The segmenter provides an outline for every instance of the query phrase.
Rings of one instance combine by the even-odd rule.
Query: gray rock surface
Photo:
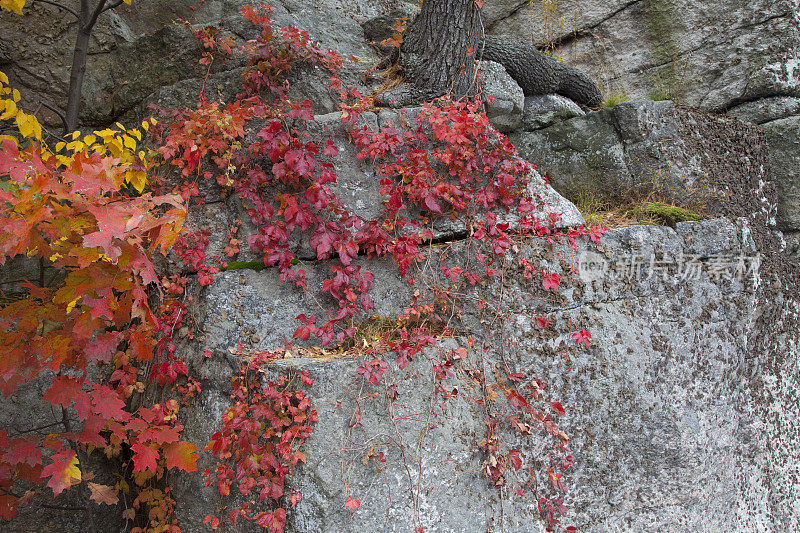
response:
[[[784,237],[787,243],[787,248],[788,252],[794,256],[795,258],[800,259],[800,232],[796,231],[790,232],[784,232]]]
[[[763,125],[768,137],[771,163],[774,168],[774,178],[782,192],[778,217],[783,228],[795,230],[800,216],[796,198],[797,180],[795,170],[800,153],[792,126],[800,110],[800,7],[796,0],[763,0],[699,2],[692,0],[642,0],[586,1],[566,0],[530,4],[514,0],[500,0],[484,8],[485,25],[489,33],[519,35],[551,49],[555,55],[591,74],[603,87],[605,94],[629,98],[672,99],[683,105],[715,112],[724,112],[743,120]],[[617,147],[597,156],[597,164],[617,172]]]
[[[244,1],[231,2],[212,0],[192,8],[187,2],[133,2],[132,6],[120,6],[112,16],[102,15],[93,33],[83,90],[83,103],[80,124],[99,127],[123,117],[130,123],[147,114],[146,104],[156,102],[169,105],[174,101],[198,96],[202,87],[215,97],[228,98],[236,94],[236,70],[242,66],[242,57],[235,56],[224,62],[219,58],[214,62],[211,81],[203,84],[206,69],[197,64],[201,51],[199,41],[193,38],[193,31],[209,26],[221,27],[221,37],[231,36],[238,43],[257,37],[259,30],[238,13]],[[52,6],[38,3],[19,16],[4,10],[0,13],[0,61],[14,86],[23,93],[22,108],[33,113],[42,99],[58,108],[65,108],[75,30],[71,17]],[[323,48],[333,48],[344,58],[354,57],[358,63],[347,62],[340,75],[344,82],[368,92],[362,78],[365,70],[375,66],[380,58],[365,40],[359,22],[382,12],[382,8],[369,2],[341,0],[326,0],[312,5],[289,0],[273,4],[272,24],[275,31],[288,25],[308,29],[311,38],[319,41]],[[318,92],[315,102],[317,112],[331,112],[338,109],[327,93],[327,77],[304,72],[298,87]],[[57,127],[61,124],[54,114],[44,111],[41,115],[47,124]],[[179,19],[187,21],[194,27],[171,23]]]
[[[773,120],[762,125],[768,139],[770,148],[770,166],[779,191],[777,217],[779,226],[784,230],[793,231],[800,231],[800,114],[786,118]]]
[[[543,295],[541,281],[522,278],[520,265],[497,263],[503,278],[476,286],[452,319],[452,336],[420,355],[402,372],[392,364],[390,378],[398,380],[398,401],[388,401],[390,391],[365,383],[356,372],[360,357],[300,357],[275,361],[271,373],[306,371],[316,380],[309,393],[321,419],[303,449],[309,464],[291,472],[288,485],[304,497],[290,512],[288,531],[476,531],[544,531],[534,498],[493,489],[482,474],[485,402],[468,372],[519,371],[547,383],[547,399],[561,402],[567,412],[556,420],[569,436],[577,467],[568,474],[565,524],[583,531],[799,531],[800,411],[800,270],[786,253],[798,242],[798,81],[795,74],[798,2],[760,0],[700,2],[685,0],[558,0],[553,29],[534,27],[534,40],[555,39],[559,55],[630,95],[670,95],[708,110],[723,110],[763,128],[676,107],[672,102],[630,102],[585,115],[557,97],[528,98],[515,144],[559,188],[602,194],[656,194],[682,204],[708,199],[710,212],[729,217],[667,227],[633,227],[608,231],[600,244],[552,245],[535,239],[514,242],[536,266],[563,274],[560,293]],[[181,354],[205,391],[193,405],[180,408],[188,437],[202,449],[229,403],[229,378],[243,362],[230,349],[280,349],[298,326],[297,314],[313,311],[323,316],[333,302],[316,288],[330,269],[298,242],[295,247],[309,276],[310,293],[280,282],[275,271],[234,270],[221,273],[193,302],[199,332],[194,340],[179,339]],[[175,15],[199,25],[220,23],[238,39],[252,38],[254,32],[236,13],[242,2],[203,2],[195,14],[181,3],[156,3],[150,11],[136,3],[102,28],[94,42],[85,121],[107,120],[109,108],[135,116],[143,102],[180,103],[202,85],[202,77],[191,69],[197,52],[187,29],[155,29]],[[340,53],[357,55],[367,67],[378,63],[358,23],[382,15],[384,5],[345,0],[285,1],[276,6],[275,25],[297,24]],[[331,137],[339,148],[337,191],[349,209],[370,220],[380,213],[377,177],[355,154],[316,72],[303,70],[297,95],[312,94],[320,106],[312,134]],[[428,247],[429,260],[416,288],[404,284],[390,260],[360,262],[375,275],[375,314],[396,317],[415,291],[443,281],[442,268],[474,253],[459,220],[435,228],[440,239],[459,241]],[[10,62],[30,95],[44,90],[43,79],[64,90],[63,55],[44,55],[38,44],[25,51],[16,44],[43,27],[27,18],[28,34],[17,23],[13,39],[0,41],[0,62]],[[39,508],[0,528],[10,531],[117,531],[119,514]],[[229,503],[197,474],[170,476],[183,531],[204,531],[203,517]],[[202,192],[208,202],[189,226],[213,231],[209,255],[221,254],[227,229],[242,213],[241,202],[210,186]],[[37,403],[42,384],[36,381],[0,403],[2,427],[24,432],[27,426],[57,422],[59,415]],[[502,1],[485,4],[486,26],[492,31],[530,37],[523,24],[538,17],[539,3]],[[476,345],[442,383],[460,392],[445,401],[429,370],[447,351],[467,344],[468,335]],[[535,189],[564,218],[562,228],[584,222],[576,208],[550,187]],[[22,277],[39,275],[38,266],[17,258],[0,275],[3,291]],[[235,62],[210,77],[206,85],[224,97],[238,72]],[[590,348],[578,351],[569,333],[585,327],[593,333]],[[41,37],[43,48],[71,35],[68,23]],[[363,116],[372,125],[401,121],[397,110]],[[113,64],[112,56],[151,61],[138,72]],[[520,445],[527,460],[547,449],[540,440]],[[84,505],[86,494],[62,496],[60,506]],[[553,327],[543,331],[533,326],[533,316],[547,316]],[[349,494],[362,502],[353,513],[343,506]],[[201,453],[200,471],[216,461]],[[773,229],[777,224],[786,230],[786,244]],[[258,259],[244,247],[239,260]],[[1,12],[0,29],[14,24]],[[105,482],[103,465],[96,466],[97,480]],[[36,68],[16,69],[30,59]],[[344,73],[356,81],[357,69]]]
[[[607,94],[620,93],[632,98],[674,97],[683,104],[713,111],[722,111],[745,101],[774,96],[800,96],[800,72],[797,60],[800,31],[797,2],[793,0],[764,0],[700,2],[692,0],[630,0],[596,1],[563,0],[545,5],[538,3],[529,4],[516,0],[501,0],[485,8],[487,32],[495,34],[514,34],[544,45],[548,42],[555,48],[555,54],[599,80]]]
[[[482,95],[485,103],[487,116],[492,124],[501,132],[508,132],[517,129],[521,123],[523,110],[525,102],[525,97],[521,88],[510,76],[501,64],[490,61],[478,61],[479,80],[482,85]]]
[[[586,113],[574,102],[562,96],[553,94],[554,95],[541,95],[529,96],[525,98],[524,110],[521,129],[524,131],[530,131],[540,129],[573,117],[582,116]]]
[[[648,198],[684,205],[707,208],[714,212],[718,204],[729,194],[730,186],[745,178],[727,176],[729,169],[722,169],[726,159],[735,159],[732,164],[749,170],[746,182],[757,188],[759,181],[767,180],[767,169],[758,165],[766,163],[767,151],[763,139],[754,126],[748,126],[737,121],[676,108],[672,102],[632,101],[558,123],[535,131],[514,133],[509,136],[522,156],[538,166],[539,171],[546,175],[557,190],[571,198],[587,197],[617,203]],[[762,205],[756,210],[769,212],[775,209],[774,205]],[[709,125],[708,131],[700,132],[700,125]],[[752,151],[732,155],[745,148]],[[724,147],[719,149],[711,149],[719,143]]]
[[[579,246],[577,257],[601,262],[601,275],[564,279],[569,306],[532,297],[538,288],[518,277],[483,287],[482,294],[500,303],[502,320],[492,320],[492,312],[466,307],[463,320],[483,351],[482,363],[475,352],[453,369],[455,376],[445,383],[465,390],[462,395],[436,404],[447,416],[435,415],[433,427],[406,413],[426,413],[432,390],[427,365],[447,350],[464,345],[464,337],[446,340],[403,372],[393,368],[390,377],[399,378],[398,401],[392,406],[399,423],[395,429],[382,389],[358,381],[354,358],[288,359],[275,362],[275,373],[308,371],[316,383],[309,389],[321,419],[305,447],[308,465],[291,473],[290,488],[303,492],[303,499],[290,515],[290,531],[359,531],[375,528],[401,532],[421,524],[429,531],[480,531],[492,526],[519,532],[544,531],[533,501],[509,499],[489,487],[478,471],[482,458],[475,446],[485,435],[479,405],[471,402],[463,371],[501,363],[543,380],[568,413],[558,420],[571,437],[570,447],[578,462],[569,478],[570,502],[564,523],[588,531],[639,531],[658,523],[660,531],[748,531],[798,527],[795,486],[788,473],[799,465],[795,410],[799,392],[793,379],[779,378],[782,371],[796,375],[797,331],[790,330],[800,311],[796,301],[773,302],[762,281],[772,274],[759,263],[751,229],[745,221],[711,220],[669,228],[635,227],[610,231],[599,246]],[[189,411],[189,425],[200,443],[216,430],[207,414],[222,412],[228,401],[218,394],[232,370],[221,356],[243,335],[232,318],[240,316],[269,339],[278,340],[271,328],[288,327],[294,315],[304,308],[304,298],[289,297],[271,272],[230,272],[207,289],[203,320],[212,325],[199,345],[216,347],[212,359],[186,354],[205,379],[211,395]],[[586,352],[572,350],[570,371],[558,355],[571,339],[546,335],[531,325],[530,315],[546,316],[562,331],[581,326],[592,330],[592,347]],[[214,495],[195,481],[184,479],[176,493],[185,527],[195,527]],[[758,339],[773,328],[763,317],[780,317],[788,359],[758,345]],[[380,293],[386,310],[397,309],[405,299],[399,284],[396,291]],[[534,241],[522,247],[528,257],[548,257],[548,248]],[[361,507],[352,514],[343,506],[349,494],[361,501]],[[569,257],[569,248],[555,248],[555,257]],[[379,287],[385,287],[385,271],[377,269]],[[763,438],[775,439],[776,447],[764,447]],[[383,451],[385,463],[370,458]],[[361,423],[349,428],[357,411]],[[762,401],[771,397],[778,410]]]
[[[756,100],[738,105],[730,109],[726,114],[747,122],[752,122],[758,124],[764,124],[779,119],[800,114],[800,98],[794,97],[788,97],[776,96]]]

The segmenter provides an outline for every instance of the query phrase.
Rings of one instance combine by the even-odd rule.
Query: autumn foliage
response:
[[[300,314],[293,340],[328,345],[346,342],[357,334],[357,322],[375,307],[370,292],[374,277],[358,258],[391,257],[409,284],[421,287],[395,327],[363,354],[355,377],[368,386],[386,384],[392,366],[402,371],[450,330],[445,317],[461,302],[454,296],[486,279],[496,278],[508,256],[542,293],[557,293],[563,278],[519,256],[516,243],[524,236],[571,243],[584,236],[598,241],[603,229],[580,227],[566,234],[556,229],[558,215],[541,216],[542,201],[532,190],[543,183],[530,164],[518,158],[510,141],[491,127],[478,102],[445,98],[423,106],[403,127],[387,124],[373,132],[359,118],[373,103],[335,76],[345,59],[321,47],[296,27],[273,31],[267,12],[244,6],[241,13],[261,29],[260,37],[237,50],[250,58],[236,100],[216,103],[202,94],[196,108],[160,110],[139,129],[114,128],[73,136],[49,148],[36,119],[16,107],[19,96],[0,72],[0,119],[14,124],[17,134],[0,138],[0,261],[34,261],[56,281],[29,280],[0,307],[0,392],[7,396],[32,381],[47,383],[42,400],[62,411],[62,427],[42,438],[0,431],[0,516],[11,519],[45,480],[55,496],[84,481],[97,504],[115,504],[123,493],[133,501],[125,512],[137,531],[180,531],[172,516],[175,504],[163,479],[167,470],[196,471],[199,450],[181,437],[180,404],[201,392],[172,337],[186,317],[187,276],[155,271],[154,256],[172,251],[204,287],[235,257],[242,243],[232,235],[223,257],[207,258],[208,232],[182,230],[187,210],[199,202],[199,184],[204,180],[242,199],[255,232],[245,241],[281,279],[301,290],[319,289],[335,303]],[[284,487],[288,470],[307,461],[301,447],[316,422],[312,399],[298,388],[313,384],[309,376],[274,376],[268,369],[274,353],[260,353],[245,361],[232,381],[231,402],[205,449],[216,458],[216,466],[204,472],[207,486],[214,484],[223,497],[237,490],[245,502],[225,510],[210,510],[204,522],[216,530],[223,513],[234,523],[250,519],[271,532],[283,532],[291,508],[302,498]],[[562,474],[574,461],[566,448],[568,438],[549,414],[564,415],[562,404],[544,399],[544,385],[508,368],[493,381],[481,371],[461,368],[466,346],[433,362],[432,371],[439,386],[460,372],[480,385],[487,410],[487,439],[475,445],[485,452],[484,472],[494,486],[503,488],[513,472],[525,470],[523,452],[503,440],[506,432],[525,438],[538,431],[552,439],[547,461],[538,458],[550,484],[547,490],[536,489],[537,503],[550,528],[558,525],[566,489]],[[295,65],[312,63],[329,71],[331,92],[340,101],[341,120],[358,152],[379,173],[384,212],[380,220],[367,220],[350,211],[335,193],[337,148],[332,139],[312,140],[312,102],[290,100],[288,75]],[[437,220],[458,221],[477,244],[470,250],[469,265],[441,261],[438,287],[425,286],[420,273],[429,258]],[[309,289],[305,268],[292,247],[301,237],[320,260],[331,259],[321,287]],[[88,481],[87,458],[100,453],[119,462],[121,475],[115,486]],[[235,52],[235,45],[211,29],[198,32],[205,65]],[[592,334],[583,329],[571,334],[575,346],[589,349]],[[350,494],[343,505],[355,513],[361,502]],[[542,330],[551,326],[546,317],[530,317]],[[150,148],[143,148],[143,129],[153,135]]]
[[[35,264],[52,283],[36,279],[24,282],[19,293],[9,297],[0,310],[0,391],[7,397],[28,382],[47,382],[42,399],[63,412],[61,430],[41,436],[0,434],[0,516],[10,519],[33,492],[16,493],[19,482],[46,483],[55,496],[81,482],[88,473],[83,462],[92,451],[110,458],[128,456],[133,479],[139,490],[133,501],[146,495],[149,508],[166,505],[165,497],[156,498],[149,484],[170,469],[196,470],[195,444],[179,440],[182,427],[177,421],[177,401],[133,408],[132,397],[143,392],[142,374],[154,363],[154,351],[163,332],[160,314],[149,301],[160,294],[161,286],[151,259],[153,252],[165,253],[180,233],[186,212],[181,196],[143,193],[149,164],[143,152],[136,153],[140,130],[109,129],[57,145],[53,150],[43,142],[37,119],[16,109],[17,93],[6,88],[7,78],[0,74],[0,94],[5,112],[0,118],[15,121],[20,136],[1,138],[0,160],[0,264],[13,258]],[[122,485],[88,484],[94,500],[107,504],[116,503]]]

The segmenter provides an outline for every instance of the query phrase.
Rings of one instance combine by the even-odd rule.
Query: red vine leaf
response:
[[[557,291],[559,287],[560,279],[560,274],[554,273],[549,276],[544,276],[542,283],[544,289],[546,290]]]
[[[141,472],[149,470],[155,472],[159,455],[157,451],[150,446],[147,446],[139,442],[130,447],[135,454],[133,458],[134,466],[133,472]]]
[[[78,466],[78,460],[75,450],[69,449],[51,456],[52,462],[42,470],[42,478],[51,477],[47,484],[53,491],[54,495],[58,496],[60,493],[81,481],[81,472]]]
[[[183,471],[190,472],[197,471],[196,463],[198,458],[197,450],[197,446],[190,442],[183,441],[179,442],[174,442],[164,445],[163,450],[163,454],[166,460],[167,469],[178,468]]]
[[[353,511],[360,507],[361,503],[359,499],[355,499],[350,495],[348,495],[347,502],[346,500],[345,506],[352,511]]]
[[[563,416],[565,413],[565,411],[562,406],[559,402],[549,402],[550,405],[558,414]]]
[[[580,331],[573,333],[572,337],[579,346],[582,342],[587,349],[590,345],[591,341],[591,333],[587,330],[580,330]]]

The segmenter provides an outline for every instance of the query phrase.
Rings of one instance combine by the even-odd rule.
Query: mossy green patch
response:
[[[626,216],[638,219],[651,220],[655,223],[672,226],[679,222],[702,220],[703,216],[698,213],[685,208],[658,202],[647,202],[635,206],[629,209],[625,212]]]
[[[219,269],[222,271],[237,270],[246,269],[259,271],[267,267],[266,266],[263,261],[234,261],[226,263],[228,265]]]
[[[623,95],[619,94],[610,94],[604,98],[604,99],[601,103],[601,108],[610,108],[628,100],[628,98]]]
[[[676,12],[672,0],[651,0],[644,2],[643,13],[643,20],[647,41],[653,64],[656,68],[651,81],[653,93],[663,95],[662,99],[677,100],[681,89],[678,60],[680,50],[676,36],[677,31]]]

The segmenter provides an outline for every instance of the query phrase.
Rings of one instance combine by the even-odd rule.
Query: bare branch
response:
[[[34,2],[39,2],[49,4],[66,11],[72,14],[78,19],[80,19],[79,13],[70,7],[55,1],[51,0],[34,0]]]
[[[54,107],[43,101],[40,101],[40,106],[46,107],[48,109],[54,112],[60,119],[65,128],[67,128],[67,123],[65,114],[59,109]]]
[[[104,12],[115,8],[122,4],[124,0],[116,0],[109,4],[107,4],[107,0],[100,0],[92,13],[90,18],[84,27],[86,30],[90,30],[96,22],[100,14]]]
[[[120,5],[124,3],[124,0],[118,0],[111,4],[110,4],[103,9],[102,12],[108,11],[120,6]]]

